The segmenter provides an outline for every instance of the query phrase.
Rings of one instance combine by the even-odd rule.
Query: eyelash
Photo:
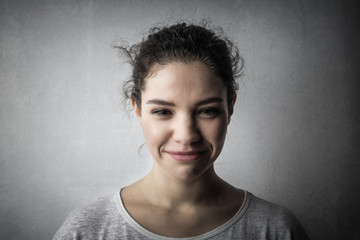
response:
[[[170,111],[166,109],[156,109],[151,111],[152,114],[157,116],[162,117],[170,115],[172,115],[171,111]]]
[[[208,117],[213,117],[217,116],[220,112],[220,110],[216,108],[206,108],[202,109],[197,113],[201,114],[205,114],[207,118]]]
[[[216,108],[203,108],[205,109],[200,109],[198,112],[198,114],[207,117],[205,118],[209,118],[217,116],[220,112],[220,110]],[[170,110],[164,109],[154,109],[156,110],[152,110],[151,113],[152,114],[159,117],[167,117],[172,115],[172,113]]]

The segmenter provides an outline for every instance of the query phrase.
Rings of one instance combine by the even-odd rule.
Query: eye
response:
[[[220,112],[220,110],[216,108],[205,108],[198,111],[200,112],[198,112],[201,116],[208,117],[213,117],[217,116]]]
[[[172,115],[172,112],[166,109],[154,109],[156,110],[152,110],[151,113],[152,114],[159,117],[168,117]]]

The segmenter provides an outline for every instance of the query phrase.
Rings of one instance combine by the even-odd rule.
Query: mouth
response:
[[[190,162],[195,161],[201,158],[206,152],[207,151],[166,151],[167,155],[168,154],[174,159],[178,161],[185,162]]]

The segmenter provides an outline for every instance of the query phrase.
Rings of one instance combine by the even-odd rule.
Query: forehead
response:
[[[197,61],[195,62],[186,63],[178,62],[174,62],[164,65],[155,65],[152,72],[145,80],[145,87],[142,93],[143,98],[150,97],[173,97],[181,95],[182,97],[186,96],[188,98],[201,98],[217,96],[220,97],[225,97],[222,95],[226,94],[226,88],[221,78],[216,75],[212,69],[211,69],[202,62]]]

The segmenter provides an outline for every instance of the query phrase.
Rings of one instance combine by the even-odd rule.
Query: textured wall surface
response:
[[[127,1],[56,0],[50,1],[0,0],[0,239],[50,239],[71,210],[105,194],[109,194],[145,175],[151,167],[151,160],[146,150],[137,153],[143,139],[136,118],[122,110],[120,90],[122,82],[129,76],[130,68],[112,47],[118,41],[131,43],[140,39],[150,26],[182,18],[196,20],[210,17],[214,25],[222,26],[229,37],[236,42],[246,62],[245,75],[242,79],[238,100],[223,153],[216,163],[217,172],[228,181],[261,197],[285,206],[297,216],[312,239],[359,239],[360,168],[359,89],[360,72],[359,35],[359,11],[355,1],[326,0],[304,1],[287,0],[277,1],[256,0],[224,1]]]

